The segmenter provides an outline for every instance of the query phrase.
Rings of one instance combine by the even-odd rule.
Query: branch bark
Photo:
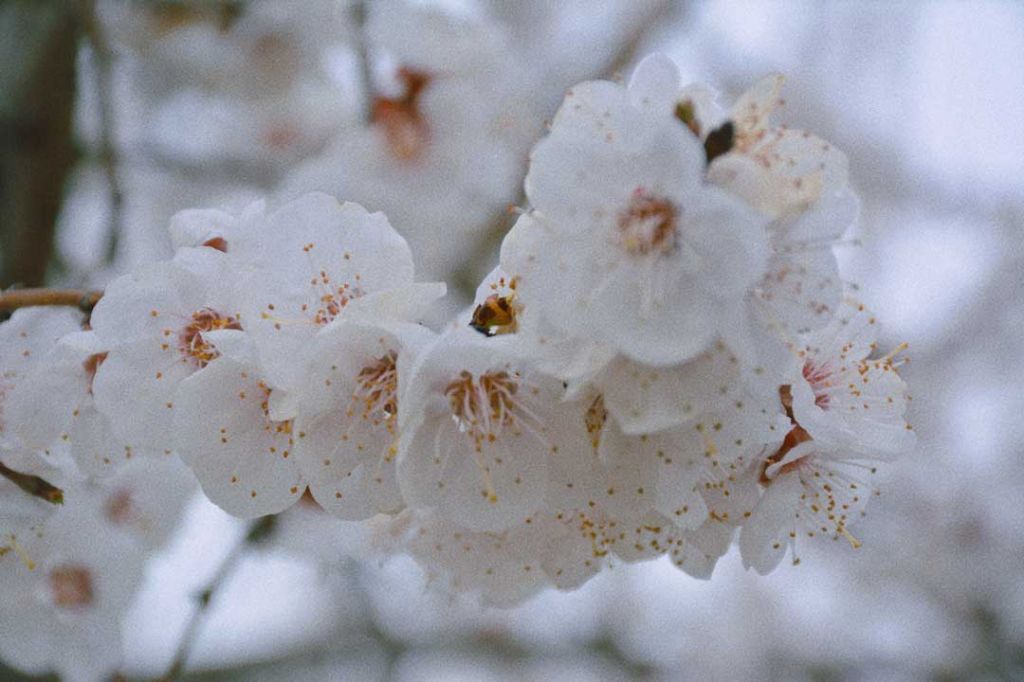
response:
[[[23,307],[42,306],[66,306],[75,307],[84,312],[90,312],[102,296],[102,292],[73,289],[60,289],[32,288],[30,289],[15,289],[0,293],[0,313],[9,313]]]
[[[174,682],[179,679],[185,671],[189,655],[197,639],[200,625],[216,594],[249,550],[269,538],[276,526],[276,516],[271,515],[258,518],[252,522],[245,536],[225,559],[209,582],[197,595],[197,606],[186,625],[177,650],[166,673],[158,682]]]
[[[80,19],[83,31],[92,52],[94,65],[95,85],[98,95],[100,110],[99,162],[106,178],[110,208],[110,220],[106,259],[108,264],[115,260],[122,229],[123,193],[118,174],[119,158],[114,138],[115,122],[113,95],[113,55],[96,13],[95,0],[80,0]]]
[[[6,68],[0,76],[0,237],[4,247],[0,261],[0,286],[18,283],[27,286],[42,285],[52,256],[56,221],[63,202],[65,182],[77,156],[72,134],[78,27],[71,4],[51,2],[0,4],[0,27],[5,35],[18,36],[18,41],[0,50]]]

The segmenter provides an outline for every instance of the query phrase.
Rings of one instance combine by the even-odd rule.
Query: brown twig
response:
[[[90,312],[103,295],[101,291],[92,291],[72,289],[27,288],[25,289],[13,289],[0,293],[0,313],[9,313],[23,307],[42,306],[66,306],[75,307],[84,312]]]
[[[94,65],[95,85],[100,105],[100,119],[99,160],[107,182],[110,205],[110,232],[107,247],[106,260],[108,264],[113,262],[116,256],[122,228],[123,192],[118,175],[119,160],[114,137],[115,132],[115,117],[113,97],[113,54],[96,14],[95,0],[80,0],[80,17],[84,32],[93,55]]]
[[[186,625],[174,657],[165,674],[160,678],[158,682],[173,682],[179,679],[185,670],[189,655],[196,640],[201,622],[217,591],[231,574],[250,548],[265,541],[272,535],[276,525],[276,516],[270,515],[256,519],[252,522],[245,536],[224,560],[208,583],[197,595],[197,605]]]
[[[0,475],[12,482],[28,494],[53,504],[63,504],[63,490],[57,487],[40,477],[15,471],[0,463]]]
[[[371,61],[365,27],[367,19],[367,5],[366,0],[360,0],[352,4],[351,8],[355,29],[358,33],[356,54],[360,83],[362,89],[363,103],[362,119],[366,125],[372,122],[373,114],[374,86],[373,82]]]

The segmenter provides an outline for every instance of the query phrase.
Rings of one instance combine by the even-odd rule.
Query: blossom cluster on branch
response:
[[[610,565],[668,556],[683,572],[705,579],[735,541],[744,565],[765,574],[814,537],[844,539],[857,548],[852,528],[874,491],[875,463],[911,449],[915,437],[904,417],[908,396],[897,371],[903,346],[883,354],[876,347],[877,320],[844,285],[833,250],[856,219],[859,202],[847,184],[846,157],[825,140],[769,121],[780,102],[781,76],[768,76],[727,108],[704,86],[684,86],[671,60],[656,54],[642,61],[626,84],[596,80],[573,86],[531,157],[524,189],[528,205],[502,243],[499,266],[480,284],[473,306],[439,330],[419,323],[445,292],[444,284],[415,281],[412,252],[384,215],[314,192],[273,207],[259,201],[237,215],[202,208],[178,213],[169,226],[177,250],[172,260],[147,264],[114,281],[89,315],[66,308],[21,308],[3,326],[0,443],[4,468],[0,571],[41,578],[49,609],[62,613],[80,610],[105,590],[111,549],[53,522],[59,516],[81,525],[92,508],[131,527],[161,491],[162,467],[180,456],[211,501],[235,516],[251,518],[283,512],[308,494],[327,513],[352,522],[375,518],[386,551],[408,553],[452,587],[498,605],[514,604],[548,585],[573,590]],[[140,477],[130,496],[86,503],[89,480]],[[393,145],[415,140],[415,123],[396,102],[386,114],[394,122]],[[58,512],[42,486],[76,492]],[[161,524],[157,517],[139,526],[148,533]]]

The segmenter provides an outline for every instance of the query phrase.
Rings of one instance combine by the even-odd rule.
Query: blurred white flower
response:
[[[372,70],[379,70],[385,77],[365,85],[373,89],[370,125],[345,129],[321,156],[297,167],[288,175],[279,194],[286,199],[316,189],[357,202],[373,210],[382,210],[411,245],[419,269],[431,279],[446,278],[469,258],[481,235],[516,197],[515,191],[524,170],[528,147],[541,132],[542,115],[535,110],[533,85],[500,25],[467,15],[457,15],[438,7],[398,0],[370,3],[366,31]]]
[[[104,678],[115,672],[121,660],[120,619],[142,577],[143,547],[92,510],[91,503],[95,492],[81,488],[67,491],[65,506],[45,523],[19,538],[20,552],[6,552],[0,558],[0,616],[7,625],[0,632],[0,657],[22,670],[35,674],[58,672],[62,679],[88,681]],[[20,553],[29,558],[28,565],[19,557]]]

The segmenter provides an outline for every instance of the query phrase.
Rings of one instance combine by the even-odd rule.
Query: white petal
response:
[[[216,504],[229,513],[246,518],[279,512],[295,503],[305,490],[306,484],[292,455],[294,445],[290,425],[270,422],[265,406],[268,396],[256,370],[222,357],[182,382],[175,401],[175,449],[196,475],[206,495]]]

